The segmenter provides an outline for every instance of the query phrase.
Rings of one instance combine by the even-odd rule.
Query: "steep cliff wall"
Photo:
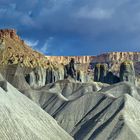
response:
[[[46,56],[46,58],[52,62],[56,62],[65,64],[69,63],[72,58],[74,58],[75,62],[78,63],[83,64],[92,62],[90,61],[96,57],[92,56]]]
[[[113,72],[117,74],[119,71],[119,70],[121,63],[127,60],[134,62],[134,66],[137,67],[139,66],[136,66],[140,64],[140,52],[110,52],[112,53],[107,53],[96,56],[95,58],[91,60],[92,65],[96,64],[97,63],[107,63],[109,67],[109,69]]]
[[[105,62],[122,62],[126,60],[136,61],[134,62],[140,61],[140,52],[111,52],[109,53],[105,53],[100,55],[94,56],[46,56],[46,58],[52,62],[56,62],[66,64],[64,63],[68,63],[71,59],[72,58],[74,58],[76,63],[80,63],[81,64],[93,62],[94,63],[99,62],[103,63],[103,62],[107,63]]]
[[[140,52],[110,52],[112,53],[107,53],[96,56],[93,60],[92,58],[92,62],[119,62],[122,61],[120,62],[127,60],[136,61],[140,61]]]

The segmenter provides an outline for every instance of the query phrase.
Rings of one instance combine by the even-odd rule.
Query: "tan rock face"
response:
[[[98,62],[100,63],[104,62],[109,64],[110,66],[110,70],[113,72],[118,73],[119,71],[119,70],[121,63],[127,60],[133,61],[135,66],[136,67],[140,62],[139,63],[140,59],[140,52],[112,52],[110,53],[102,54],[98,56],[97,56],[91,61],[94,63]]]
[[[52,62],[62,63],[65,64],[69,63],[72,58],[74,58],[75,62],[78,63],[83,64],[88,63],[92,62],[90,61],[95,57],[93,56],[46,56],[48,59],[49,60]]]
[[[89,70],[88,67],[89,69],[89,64],[90,62],[95,63],[109,63],[111,68],[109,69],[113,72],[118,73],[119,71],[120,65],[123,61],[130,60],[136,63],[133,64],[137,65],[140,60],[140,52],[110,52],[112,53],[107,53],[96,56],[46,56],[48,60],[52,62],[53,63],[59,63],[68,64],[70,62],[71,58],[74,58],[76,63],[81,65],[78,65],[79,69],[85,71]]]
[[[97,62],[120,62],[120,61],[122,62],[126,60],[130,60],[135,61],[135,62],[140,61],[140,52],[110,52],[112,53],[107,53],[96,56],[46,56],[48,59],[49,60],[52,62],[63,63],[63,64],[67,63],[72,59],[70,58],[74,58],[75,60],[75,62],[82,64],[87,63],[94,62],[92,63]]]
[[[89,68],[88,70],[89,67],[89,63],[93,60],[91,59],[94,59],[94,56],[46,56],[47,59],[54,64],[61,64],[65,65],[69,63],[73,57],[75,61],[75,62],[77,65],[77,69],[80,70],[84,72],[88,72]]]
[[[47,60],[45,56],[40,53],[39,53],[35,51],[25,44],[23,40],[22,41],[18,35],[17,35],[15,30],[11,29],[3,29],[5,30],[0,30],[0,64],[3,65],[12,64],[16,64],[20,63],[22,65],[20,66],[25,66],[35,68],[33,67],[40,66],[45,67],[47,64]]]
[[[110,53],[102,54],[98,56],[93,59],[93,62],[116,62],[114,61],[118,62],[116,61],[120,62],[121,60],[121,62],[126,60],[130,60],[135,61],[135,62],[140,61],[140,52],[112,52]]]

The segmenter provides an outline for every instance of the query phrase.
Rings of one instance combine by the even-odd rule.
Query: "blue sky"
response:
[[[26,0],[22,1],[18,0],[0,0],[0,28],[15,28],[20,36],[30,45],[37,50],[47,55],[95,55],[106,52],[117,51],[140,51],[140,0]]]

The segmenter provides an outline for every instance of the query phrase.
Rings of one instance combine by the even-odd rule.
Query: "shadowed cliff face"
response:
[[[137,84],[136,79],[135,71],[133,61],[129,61],[127,60],[125,61],[119,65],[120,69],[119,72],[119,76],[112,74],[114,73],[110,71],[108,65],[105,63],[98,63],[95,65],[94,72],[94,81],[105,83],[112,84],[117,83],[121,81],[128,81],[133,84]]]

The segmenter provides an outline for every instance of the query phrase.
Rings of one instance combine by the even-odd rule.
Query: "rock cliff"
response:
[[[96,57],[94,56],[46,56],[48,60],[50,60],[52,62],[57,62],[65,64],[69,63],[72,58],[74,59],[76,63],[84,64],[92,62],[90,61]]]
[[[21,66],[24,66],[33,68],[37,66],[46,67],[46,62],[47,60],[45,56],[40,53],[39,53],[32,49],[28,46],[25,43],[16,33],[16,31],[12,29],[2,29],[4,30],[0,30],[0,63],[1,65],[14,64],[21,64]]]
[[[136,80],[134,66],[132,61],[127,61],[129,60],[125,61],[121,64],[120,69],[120,81],[128,81],[134,84],[137,82],[135,82]]]
[[[122,62],[126,60],[129,60],[137,62],[140,61],[140,52],[111,52],[109,53],[105,53],[100,55],[94,56],[46,56],[48,60],[50,60],[52,62],[57,62],[65,64],[69,62],[72,59],[70,58],[74,58],[76,63],[84,64],[87,63],[89,64],[90,62],[94,63],[98,62],[99,63],[117,62]]]
[[[134,62],[134,66],[136,71],[139,72],[138,68],[140,65],[140,52],[111,52],[109,53],[105,53],[100,55],[94,56],[74,56],[76,57],[72,56],[46,56],[48,60],[50,60],[52,62],[57,62],[61,63],[66,64],[72,59],[70,58],[74,58],[76,63],[79,64],[80,68],[81,69],[85,71],[91,71],[91,69],[93,69],[97,63],[104,63],[108,64],[110,71],[117,74],[119,73],[120,65],[123,62],[127,60],[133,61]]]
[[[140,52],[109,52],[111,53],[107,53],[96,56],[93,60],[93,62],[116,62],[114,61],[122,62],[126,60],[139,61],[140,61]]]
[[[108,64],[111,71],[114,72],[118,73],[119,71],[119,67],[121,63],[127,60],[134,62],[134,66],[138,67],[136,66],[139,65],[140,61],[140,52],[110,52],[112,53],[107,53],[96,56],[95,58],[91,60],[92,65],[93,65],[97,63],[106,63]]]

